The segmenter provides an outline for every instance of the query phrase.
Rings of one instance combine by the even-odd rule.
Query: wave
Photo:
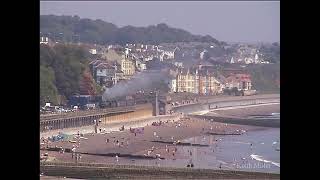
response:
[[[272,116],[280,116],[280,113],[271,113]]]
[[[259,161],[266,163],[270,163],[278,167],[280,167],[280,163],[278,163],[271,161],[263,159],[263,157],[258,155],[252,154],[250,156],[251,158],[256,160]]]

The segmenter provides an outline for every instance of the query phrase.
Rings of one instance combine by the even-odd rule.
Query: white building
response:
[[[177,79],[174,78],[170,79],[169,84],[169,88],[171,93],[176,92],[177,92],[177,87],[176,80]]]
[[[207,50],[205,50],[201,52],[200,55],[200,59],[203,59],[205,54],[206,52],[207,54]]]
[[[181,62],[174,62],[174,65],[178,67],[183,67],[183,63]]]
[[[140,68],[142,71],[147,69],[146,66],[146,64],[145,63],[141,63],[140,66]]]
[[[252,58],[245,58],[245,62],[246,64],[250,64],[254,62]]]
[[[40,37],[40,44],[48,44],[49,42],[49,41],[48,37]]]
[[[174,59],[174,51],[165,51],[163,52],[165,56],[166,54],[166,58],[169,59]]]
[[[96,53],[97,55],[97,50],[95,49],[90,49],[89,52],[90,53],[95,55]]]
[[[160,61],[163,61],[165,59],[174,59],[175,57],[175,51],[179,49],[177,46],[176,48],[172,49],[168,48],[158,49],[159,52],[161,52],[160,59]]]
[[[255,54],[255,56],[254,60],[255,64],[258,64],[259,63],[259,59],[258,54]]]
[[[232,64],[236,63],[234,62],[234,58],[232,57],[230,61],[231,65]]]
[[[154,56],[153,58],[153,55],[149,56],[144,57],[144,61],[148,61],[153,60]]]

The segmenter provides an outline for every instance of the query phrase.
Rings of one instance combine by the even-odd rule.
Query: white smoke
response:
[[[160,71],[154,71],[150,72],[141,72],[136,74],[128,81],[121,81],[119,82],[114,86],[110,88],[106,89],[106,90],[103,95],[103,100],[111,99],[128,95],[132,95],[138,91],[143,90],[145,91],[154,89],[159,87],[160,82],[166,80],[168,76],[168,74],[166,74]]]

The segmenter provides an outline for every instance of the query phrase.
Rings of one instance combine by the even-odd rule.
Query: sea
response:
[[[179,153],[183,155],[185,158],[173,160],[174,159],[156,160],[148,160],[147,164],[145,161],[135,161],[135,164],[143,165],[153,165],[168,167],[185,167],[189,164],[194,164],[193,168],[210,169],[239,170],[238,171],[264,172],[275,173],[280,173],[280,128],[260,128],[262,129],[248,131],[241,135],[206,135],[194,137],[182,140],[184,142],[209,145],[207,147],[189,146],[177,146]],[[280,118],[280,113],[273,113],[268,117]],[[256,117],[262,119],[265,117]]]

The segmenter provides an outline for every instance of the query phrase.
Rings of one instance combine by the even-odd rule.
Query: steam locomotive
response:
[[[136,104],[135,99],[131,97],[132,98],[128,97],[115,98],[111,99],[103,100],[101,96],[101,100],[100,98],[99,103],[100,108],[108,108],[121,107],[132,106]]]

